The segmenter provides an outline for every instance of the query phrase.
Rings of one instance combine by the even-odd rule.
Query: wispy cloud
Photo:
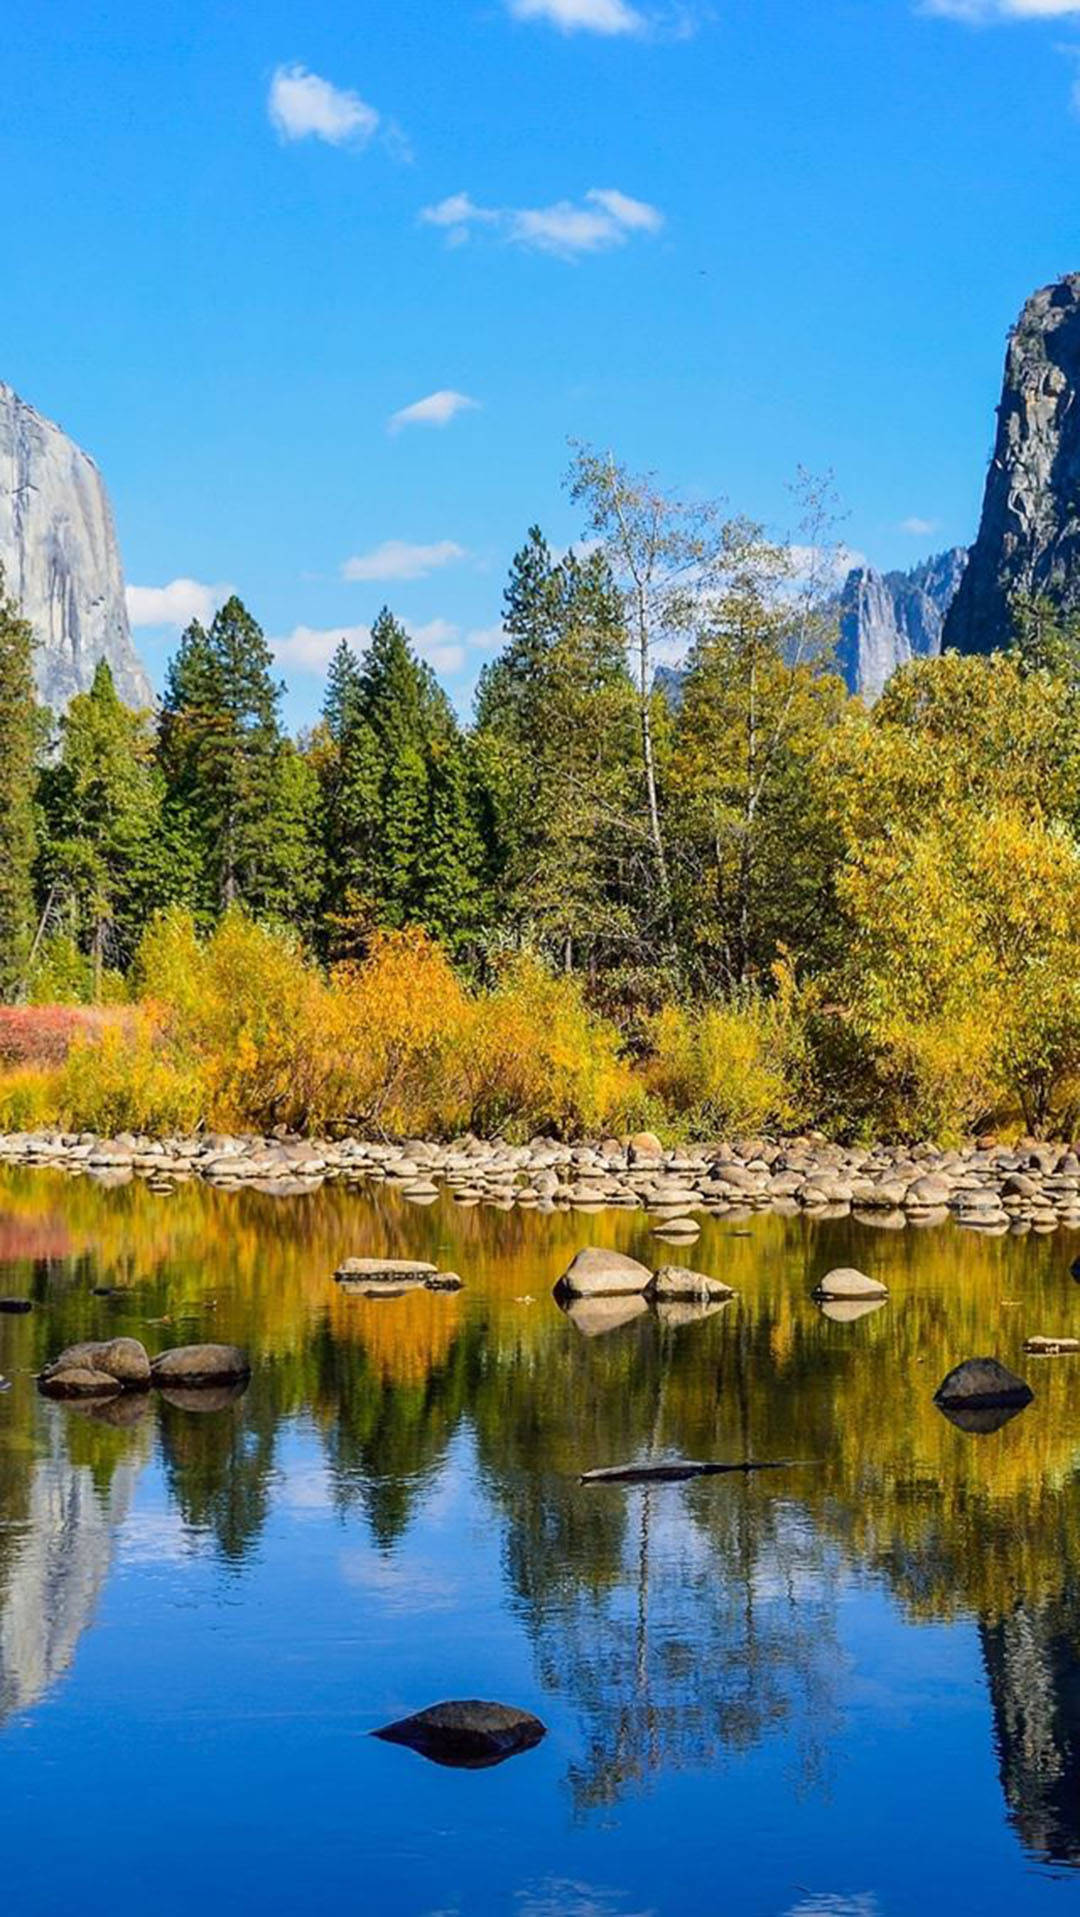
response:
[[[450,389],[441,389],[395,412],[388,421],[388,430],[393,434],[412,426],[444,428],[463,412],[478,409],[480,403],[466,394]]]
[[[939,530],[940,522],[934,519],[913,515],[900,522],[899,530],[906,534],[917,537],[924,537],[929,536]]]
[[[366,625],[337,625],[325,628],[298,625],[288,634],[270,639],[270,646],[276,660],[284,668],[300,672],[323,673],[339,644],[343,639],[359,657],[370,641],[370,628]],[[437,618],[424,624],[405,627],[417,653],[439,673],[452,674],[460,670],[465,660],[465,649],[458,626],[444,619]]]
[[[467,555],[464,549],[454,541],[444,540],[429,544],[415,544],[399,540],[387,540],[369,552],[347,558],[342,567],[342,576],[349,581],[405,581],[421,579],[437,569],[464,559]]]
[[[313,137],[335,146],[366,146],[380,129],[380,113],[353,91],[340,88],[299,64],[279,65],[272,77],[268,99],[268,115],[282,140],[291,142]]]
[[[553,27],[564,35],[587,34],[608,38],[685,39],[695,32],[705,7],[682,0],[668,0],[668,4],[633,5],[630,0],[504,0],[510,15],[523,22],[539,22]]]
[[[163,586],[155,587],[131,585],[126,588],[126,600],[129,622],[134,629],[167,626],[183,628],[195,620],[207,625],[216,611],[232,595],[233,587],[226,583],[206,584],[182,576]]]
[[[586,32],[607,36],[642,34],[647,24],[644,16],[624,0],[508,0],[509,11],[513,17],[526,21],[538,20],[550,23],[565,33]]]
[[[632,197],[615,188],[591,188],[580,201],[562,200],[540,208],[496,208],[477,205],[467,193],[458,193],[422,210],[421,221],[446,232],[450,244],[462,245],[475,229],[495,230],[505,242],[570,260],[619,247],[636,235],[654,235],[660,231],[665,221],[657,207]]]
[[[1080,15],[1080,0],[921,0],[916,10],[925,15],[944,17],[976,25],[1007,21],[1044,20],[1061,20]]]

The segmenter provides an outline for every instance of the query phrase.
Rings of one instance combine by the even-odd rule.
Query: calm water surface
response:
[[[0,1317],[0,1510],[0,1792],[5,1900],[20,1913],[111,1912],[140,1898],[157,1914],[218,1906],[286,1913],[312,1909],[578,1917],[714,1911],[862,1917],[924,1911],[1064,1911],[1080,1889],[1080,1360],[1024,1361],[1024,1336],[1080,1330],[1074,1237],[985,1240],[955,1229],[901,1234],[805,1220],[708,1221],[688,1261],[735,1284],[738,1301],[696,1323],[642,1316],[589,1337],[554,1306],[549,1289],[580,1243],[610,1243],[659,1263],[642,1216],[542,1217],[324,1190],[298,1200],[184,1187],[168,1198],[39,1172],[0,1175],[0,1292],[33,1296],[31,1318]],[[255,1373],[242,1401],[207,1415],[145,1399],[96,1415],[39,1401],[30,1374],[64,1343],[123,1332],[162,1347],[212,1337],[247,1345]],[[495,1697],[538,1712],[550,1729],[541,1747],[490,1771],[445,1770],[366,1734],[389,1719],[453,1695]],[[996,1434],[961,1433],[932,1407],[932,1389],[954,1361],[987,1350],[1026,1370],[1037,1400]],[[650,1490],[579,1487],[581,1468],[664,1454],[806,1460],[777,1475]],[[464,1293],[376,1302],[340,1296],[329,1275],[346,1254],[431,1255],[466,1277]],[[890,1303],[854,1323],[830,1322],[807,1295],[820,1273],[845,1261],[887,1278]]]

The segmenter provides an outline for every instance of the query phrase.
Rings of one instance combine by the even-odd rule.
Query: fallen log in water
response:
[[[742,1474],[786,1468],[805,1461],[785,1459],[774,1461],[747,1461],[731,1463],[672,1460],[663,1462],[601,1468],[580,1474],[580,1484],[625,1484],[678,1483],[702,1477],[726,1474]]]

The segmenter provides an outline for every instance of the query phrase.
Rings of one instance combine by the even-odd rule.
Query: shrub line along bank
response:
[[[401,1143],[207,1134],[193,1137],[99,1136],[89,1133],[36,1132],[0,1135],[0,1164],[58,1169],[117,1185],[138,1177],[163,1196],[191,1177],[222,1189],[250,1189],[282,1196],[303,1195],[329,1180],[360,1188],[381,1181],[414,1204],[432,1203],[443,1190],[459,1205],[487,1204],[504,1209],[644,1210],[661,1230],[699,1214],[727,1216],[763,1210],[822,1218],[849,1214],[881,1227],[955,1222],[987,1233],[1080,1227],[1080,1156],[1073,1148],[1025,1141],[1013,1148],[983,1142],[952,1150],[883,1146],[849,1149],[817,1139],[753,1140],[665,1150],[653,1135],[568,1144],[542,1137],[520,1146],[466,1137],[445,1144],[416,1140]]]

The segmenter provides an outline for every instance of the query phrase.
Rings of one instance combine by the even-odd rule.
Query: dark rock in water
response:
[[[250,1380],[246,1377],[221,1384],[162,1385],[160,1392],[162,1400],[177,1409],[197,1414],[215,1413],[226,1409],[241,1400],[245,1394]]]
[[[1032,1401],[1034,1395],[1029,1386],[995,1358],[983,1357],[962,1362],[947,1375],[935,1394],[934,1402],[942,1409],[977,1409],[1023,1408]]]
[[[476,1769],[494,1766],[537,1745],[546,1734],[546,1728],[536,1716],[501,1704],[472,1700],[454,1700],[437,1704],[372,1733],[381,1740],[407,1746],[433,1762],[450,1767]]]
[[[30,1313],[33,1308],[32,1300],[12,1297],[0,1298],[0,1313],[13,1315]]]
[[[982,1408],[940,1404],[938,1408],[944,1417],[957,1428],[971,1435],[988,1435],[1000,1430],[1013,1419],[1019,1416],[1025,1407],[1019,1404]]]
[[[463,1279],[455,1272],[448,1271],[440,1271],[426,1280],[425,1289],[434,1292],[455,1292],[464,1289]]]
[[[151,1378],[150,1361],[142,1344],[135,1339],[122,1337],[110,1340],[85,1342],[68,1348],[40,1374],[39,1388],[47,1396],[64,1397],[103,1396],[117,1390],[146,1390]]]
[[[1066,616],[1080,610],[1080,519],[1077,514],[1080,478],[1080,275],[1072,274],[1034,294],[1026,304],[1009,340],[994,450],[987,479],[978,536],[945,626],[944,644],[965,653],[986,653],[1009,644],[1013,636],[1012,599],[1016,593],[1048,597]]]
[[[723,1281],[681,1266],[664,1266],[655,1272],[650,1289],[651,1296],[657,1301],[683,1300],[700,1303],[707,1302],[726,1301],[734,1296],[733,1288]]]
[[[647,1485],[653,1483],[680,1483],[707,1476],[750,1473],[787,1468],[796,1460],[727,1463],[670,1460],[666,1461],[596,1469],[582,1474],[579,1480],[582,1485],[605,1484]]]
[[[164,1352],[154,1359],[151,1368],[152,1381],[155,1385],[185,1387],[246,1381],[250,1375],[250,1364],[245,1353],[237,1347],[214,1344],[204,1344],[182,1347]]]

